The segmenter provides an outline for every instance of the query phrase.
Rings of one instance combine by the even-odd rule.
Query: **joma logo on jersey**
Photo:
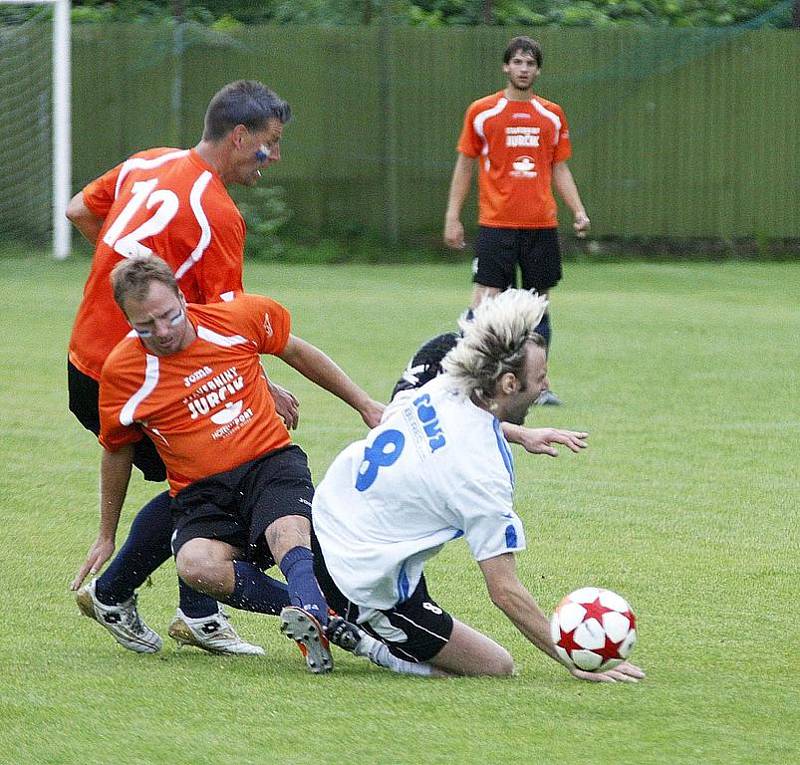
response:
[[[413,403],[416,408],[417,416],[423,426],[432,453],[446,444],[445,436],[442,432],[435,409],[430,403],[430,397],[427,393],[415,399]]]
[[[185,387],[189,387],[196,382],[212,374],[213,370],[209,366],[205,366],[197,370],[188,376],[184,378],[184,383]]]
[[[539,147],[540,128],[531,126],[510,126],[505,129],[506,135],[506,147]]]

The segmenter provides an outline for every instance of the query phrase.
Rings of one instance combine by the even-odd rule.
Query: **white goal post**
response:
[[[53,9],[52,56],[52,218],[53,256],[61,261],[70,254],[71,228],[65,214],[71,194],[71,73],[70,0],[0,0],[0,5],[17,5],[22,6],[51,5]]]

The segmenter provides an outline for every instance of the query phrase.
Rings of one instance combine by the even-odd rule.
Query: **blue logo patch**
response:
[[[506,547],[510,549],[516,548],[518,545],[518,539],[516,530],[514,524],[510,524],[506,527],[505,534]]]

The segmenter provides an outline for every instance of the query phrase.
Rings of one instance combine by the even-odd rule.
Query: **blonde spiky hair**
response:
[[[454,348],[443,359],[442,366],[457,388],[466,396],[476,395],[485,401],[494,397],[498,381],[503,374],[510,372],[521,378],[526,356],[525,347],[528,340],[544,348],[544,339],[534,331],[546,311],[548,300],[535,292],[518,289],[509,289],[494,297],[485,299],[474,311],[474,319],[470,321],[463,320],[459,322],[463,336]]]

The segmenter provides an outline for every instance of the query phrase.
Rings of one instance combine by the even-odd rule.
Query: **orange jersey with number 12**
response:
[[[69,346],[69,360],[86,375],[98,380],[103,363],[113,348],[130,330],[123,314],[114,301],[109,281],[111,270],[124,257],[153,253],[164,259],[175,272],[180,288],[189,303],[209,303],[229,299],[242,290],[243,252],[246,225],[219,176],[193,149],[156,148],[138,153],[83,188],[85,205],[104,222],[97,241],[91,269],[73,328]]]

